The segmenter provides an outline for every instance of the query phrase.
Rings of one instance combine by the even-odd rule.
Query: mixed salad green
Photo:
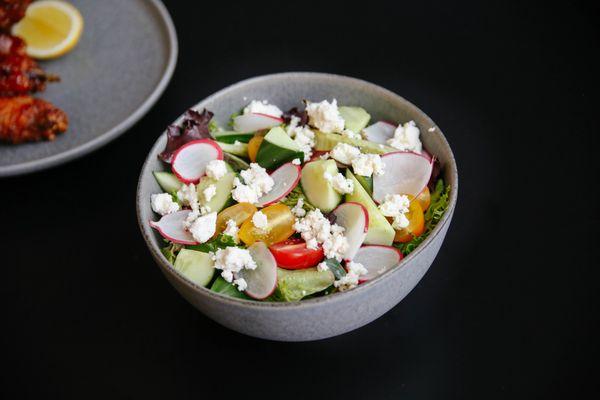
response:
[[[306,102],[304,109],[294,108],[285,112],[266,101],[252,101],[244,109],[233,114],[226,129],[217,124],[210,111],[188,110],[180,124],[168,127],[166,148],[159,156],[172,171],[155,171],[154,175],[163,192],[151,195],[152,210],[161,217],[149,223],[164,237],[163,254],[178,272],[196,284],[231,297],[268,301],[295,301],[352,289],[394,267],[430,234],[448,207],[450,187],[440,177],[440,166],[436,158],[424,149],[420,137],[420,129],[412,120],[400,125],[381,120],[371,124],[371,115],[361,107],[340,106],[334,101]]]

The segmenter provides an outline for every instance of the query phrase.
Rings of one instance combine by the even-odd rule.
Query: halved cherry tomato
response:
[[[264,135],[257,133],[252,138],[248,143],[248,153],[249,159],[253,162],[255,162],[259,148],[264,139]]]
[[[245,221],[249,219],[257,210],[255,206],[249,203],[239,203],[222,210],[217,216],[216,228],[215,235],[220,234],[226,227],[227,223],[231,218],[235,221],[237,226],[239,226]]]
[[[269,247],[271,252],[275,258],[279,267],[292,270],[299,269],[303,269],[313,267],[323,260],[324,256],[323,248],[319,247],[318,249],[308,249],[304,240],[297,238],[292,238],[283,242],[277,243]]]
[[[263,229],[254,226],[252,219],[246,220],[242,225],[238,234],[239,237],[245,244],[250,245],[257,241],[262,241],[268,246],[288,239],[294,232],[293,226],[295,222],[295,218],[288,206],[279,203],[264,208],[260,211],[267,216],[267,227]]]
[[[420,204],[421,207],[423,211],[427,210],[430,204],[431,199],[430,192],[429,188],[426,186],[421,193],[417,196],[417,200]]]
[[[409,210],[406,214],[406,216],[409,221],[408,227],[396,231],[394,242],[401,242],[403,243],[408,242],[415,237],[419,236],[424,232],[425,228],[424,213],[418,200],[417,201],[411,200]]]

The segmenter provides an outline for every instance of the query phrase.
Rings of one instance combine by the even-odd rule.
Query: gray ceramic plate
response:
[[[240,109],[253,99],[266,99],[284,109],[301,105],[301,99],[317,100],[337,98],[340,104],[361,106],[368,110],[374,120],[385,120],[403,122],[414,120],[421,129],[421,137],[426,149],[438,157],[444,172],[443,177],[451,187],[449,208],[429,237],[397,266],[377,278],[346,292],[292,303],[261,302],[237,299],[213,292],[206,288],[197,286],[176,272],[159,250],[165,241],[149,227],[148,221],[157,219],[150,206],[150,195],[161,191],[153,177],[152,171],[165,170],[165,165],[156,158],[166,145],[166,136],[162,133],[148,155],[140,176],[137,195],[137,212],[141,230],[152,255],[169,281],[186,299],[207,316],[227,327],[248,335],[275,340],[290,341],[314,340],[334,336],[362,326],[381,316],[400,301],[413,289],[429,268],[437,254],[449,227],[457,200],[458,178],[456,163],[449,145],[441,131],[430,118],[415,106],[401,97],[376,85],[360,80],[337,75],[313,73],[283,73],[245,80],[208,97],[193,107],[199,110],[205,108],[213,111],[218,122],[225,127],[231,113]]]
[[[68,131],[58,136],[55,141],[13,145],[0,144],[0,176],[16,175],[47,168],[70,160],[88,153],[115,138],[139,120],[159,98],[171,78],[177,58],[177,40],[172,21],[163,4],[157,0],[70,0],[80,11],[84,18],[84,31],[80,41],[73,51],[58,59],[42,63],[46,70],[61,76],[62,82],[49,85],[47,91],[38,95],[52,102],[67,112],[70,122]]]

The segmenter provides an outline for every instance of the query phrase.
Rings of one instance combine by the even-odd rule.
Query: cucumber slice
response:
[[[171,193],[178,191],[182,184],[173,173],[169,172],[159,171],[154,171],[153,174],[157,182],[164,192]]]
[[[293,141],[281,127],[275,127],[270,130],[264,138],[259,148],[256,159],[257,163],[264,168],[271,170],[279,166],[296,158],[303,160],[304,158],[304,154],[297,143]]]
[[[212,280],[214,273],[214,262],[210,254],[188,249],[182,249],[178,254],[174,264],[175,269],[192,282],[200,286],[206,286]]]
[[[371,117],[366,110],[360,107],[353,107],[343,106],[339,108],[339,112],[345,122],[345,129],[348,129],[356,133],[360,133],[362,129],[366,127]]]
[[[342,197],[323,176],[327,172],[334,176],[338,174],[338,169],[335,160],[329,159],[327,160],[318,160],[310,162],[304,165],[301,174],[301,184],[305,195],[310,203],[324,212],[330,212],[341,202]]]
[[[277,268],[277,287],[275,297],[284,301],[298,301],[307,296],[317,293],[326,289],[333,284],[335,278],[332,270],[318,271],[315,267],[298,270],[288,270]]]
[[[354,184],[354,193],[346,195],[346,202],[356,202],[363,205],[366,208],[369,215],[369,226],[366,238],[365,239],[364,244],[392,245],[395,235],[395,231],[385,217],[381,213],[370,196],[349,169],[346,169],[346,177],[353,180]]]
[[[243,170],[250,168],[250,166],[247,161],[235,155],[227,153],[224,153],[224,159],[227,163],[228,169],[231,168],[232,170],[237,172]]]
[[[198,198],[201,205],[209,207],[211,212],[218,212],[232,203],[231,194],[233,187],[233,182],[236,175],[234,172],[229,172],[217,181],[205,175],[200,181],[197,187]],[[210,201],[206,202],[203,191],[211,185],[216,185],[216,194],[212,197]]]
[[[224,152],[247,158],[248,156],[248,144],[240,142],[234,143],[233,144],[220,142],[217,141],[217,143],[221,148]]]
[[[363,153],[384,154],[390,152],[398,151],[390,146],[383,145],[360,139],[352,139],[338,134],[330,133],[324,133],[316,130],[315,135],[315,145],[314,149],[318,151],[331,151],[339,142],[350,144],[360,148]]]
[[[237,141],[244,143],[248,143],[255,133],[241,133],[233,131],[220,131],[218,132],[214,132],[213,135],[216,141],[224,143],[233,144]]]
[[[356,179],[362,186],[367,192],[370,196],[372,196],[373,190],[373,178],[360,175],[354,175]]]

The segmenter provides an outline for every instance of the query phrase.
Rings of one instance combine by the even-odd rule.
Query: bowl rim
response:
[[[269,302],[236,298],[215,292],[206,287],[197,285],[178,273],[153,241],[154,233],[146,222],[141,220],[141,203],[147,199],[141,199],[141,190],[144,174],[148,169],[152,154],[157,154],[157,148],[164,132],[159,135],[149,152],[140,171],[136,193],[136,211],[138,224],[145,242],[157,264],[172,277],[195,292],[213,299],[236,306],[241,306],[253,308],[289,309],[307,308],[316,306],[326,302],[334,302],[356,296],[386,281],[383,278],[389,275],[400,273],[406,265],[419,256],[432,242],[449,222],[454,211],[457,202],[459,181],[456,161],[450,145],[442,131],[427,114],[415,105],[399,95],[376,84],[357,78],[337,74],[314,72],[282,72],[252,77],[239,81],[220,90],[208,96],[189,108],[195,108],[227,92],[250,83],[257,83],[275,78],[321,78],[340,79],[367,87],[384,95],[395,97],[423,115],[441,138],[449,153],[446,167],[453,178],[454,182],[451,186],[449,206],[439,222],[427,238],[408,255],[404,257],[397,266],[388,270],[376,278],[361,284],[357,287],[346,292],[337,292],[324,296],[293,302]],[[179,124],[184,117],[185,111],[172,123]]]

